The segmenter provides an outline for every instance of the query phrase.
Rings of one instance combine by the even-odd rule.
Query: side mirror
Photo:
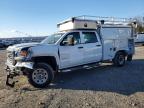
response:
[[[67,41],[63,41],[59,44],[62,46],[64,46],[68,45],[68,42]]]
[[[70,35],[59,44],[62,46],[74,46],[74,40],[73,35]]]
[[[72,43],[70,44],[69,42],[65,41],[64,41],[59,44],[62,46],[74,46],[74,44]]]

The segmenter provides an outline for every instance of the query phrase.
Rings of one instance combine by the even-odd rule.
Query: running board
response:
[[[79,66],[77,66],[65,69],[60,70],[60,72],[68,72],[77,70],[82,69],[91,69],[95,67],[97,67],[102,63],[97,62],[99,63],[93,63]]]

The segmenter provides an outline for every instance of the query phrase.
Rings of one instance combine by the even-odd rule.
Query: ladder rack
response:
[[[106,26],[111,27],[116,26],[120,27],[118,26],[123,27],[130,27],[130,26],[135,28],[138,25],[130,18],[120,18],[112,17],[108,17],[92,16],[85,15],[81,16],[73,17],[69,19],[59,23],[58,25],[57,23],[57,26],[61,32],[62,31],[73,29],[96,29],[101,26]]]
[[[134,22],[136,22],[131,18],[125,18],[111,17],[107,17],[95,16],[83,15],[81,16],[73,17],[74,19],[83,20],[90,20],[97,21],[99,23],[103,22],[102,21],[106,24],[128,24]]]

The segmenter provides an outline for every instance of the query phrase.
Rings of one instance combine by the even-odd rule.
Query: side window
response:
[[[85,43],[93,43],[98,42],[95,32],[82,32],[82,34],[84,38]]]
[[[79,32],[74,32],[67,34],[63,40],[62,43],[64,45],[73,45],[80,44],[81,43],[80,36]]]

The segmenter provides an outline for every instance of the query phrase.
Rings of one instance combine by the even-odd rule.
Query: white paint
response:
[[[60,24],[59,27],[59,31],[62,31],[74,29],[96,29],[97,27],[97,25],[96,21],[92,21],[82,20],[74,20],[74,22],[71,21],[73,20],[69,20],[68,22]]]

